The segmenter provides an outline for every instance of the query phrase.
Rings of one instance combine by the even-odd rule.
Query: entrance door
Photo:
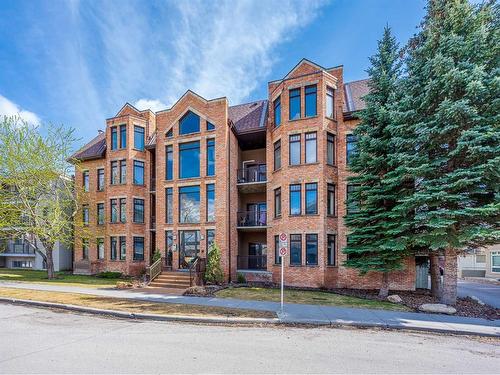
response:
[[[179,269],[188,269],[193,261],[197,258],[199,254],[200,244],[200,230],[188,230],[186,231],[179,231],[180,242],[179,255]]]
[[[266,224],[266,203],[250,203],[252,204],[247,204],[248,220],[248,226],[265,226]]]
[[[429,281],[428,283],[429,275],[429,258],[425,256],[418,256],[415,258],[416,268],[416,289],[429,289]]]

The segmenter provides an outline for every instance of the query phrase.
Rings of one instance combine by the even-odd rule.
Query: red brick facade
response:
[[[345,201],[347,192],[346,137],[358,123],[349,104],[353,93],[347,93],[343,80],[343,67],[326,69],[303,59],[285,78],[268,83],[268,100],[230,107],[226,98],[207,100],[189,91],[169,109],[160,112],[140,111],[129,105],[124,106],[117,116],[107,120],[106,137],[100,140],[106,151],[91,154],[90,149],[97,149],[94,140],[74,156],[83,160],[76,174],[76,184],[83,185],[83,170],[89,172],[90,188],[83,198],[90,208],[89,230],[96,238],[89,238],[88,259],[84,259],[81,238],[75,240],[75,270],[97,272],[114,269],[127,274],[141,274],[150,263],[154,250],[161,251],[163,265],[174,270],[185,267],[192,254],[205,258],[208,250],[208,231],[215,231],[215,243],[221,248],[223,268],[227,280],[234,280],[241,274],[248,280],[279,282],[280,268],[275,259],[275,236],[284,231],[289,236],[289,254],[285,259],[285,284],[290,286],[376,288],[380,282],[380,275],[372,274],[361,277],[355,271],[341,266],[346,257],[341,250],[346,244],[346,230],[343,219],[346,213]],[[199,175],[191,178],[180,178],[180,145],[189,142],[199,143]],[[200,193],[195,207],[199,207],[199,222],[181,223],[180,192],[191,186]],[[408,259],[405,271],[391,275],[391,289],[415,289],[415,267],[413,259]],[[111,198],[126,198],[127,205],[126,222],[118,224],[110,223]],[[125,184],[111,185],[111,161],[123,159],[127,161],[127,179]],[[118,142],[121,124],[127,125],[127,145],[125,149],[111,150],[111,128],[118,125]],[[179,121],[190,111],[199,118],[200,131],[181,135]],[[126,255],[124,260],[111,259],[111,237],[126,236]],[[290,185],[300,186],[300,214],[290,215]],[[300,118],[290,120],[289,91],[300,92]],[[133,184],[133,160],[145,161],[144,185]],[[133,198],[144,199],[144,224],[133,223]],[[144,127],[146,148],[143,152],[134,148],[134,126]],[[215,141],[215,175],[207,174],[207,143]],[[290,136],[300,141],[300,164],[290,164]],[[214,219],[207,218],[207,186],[215,186]],[[144,260],[134,259],[134,237],[144,237]],[[334,90],[334,117],[329,117],[326,112],[327,90]],[[166,179],[166,150],[167,146],[173,157],[173,179]],[[106,215],[104,225],[97,225],[96,203],[104,203]],[[96,190],[97,170],[100,166],[105,170],[105,190]],[[334,163],[329,165],[327,158],[327,137],[334,138]],[[328,184],[334,187],[334,213],[327,212]],[[274,103],[279,97],[281,105],[281,124],[275,125]],[[278,187],[281,191],[281,215],[275,215],[275,192]],[[281,142],[281,167],[275,169],[275,144]],[[98,259],[97,237],[104,239],[104,259]],[[167,220],[167,190],[172,193],[171,205],[172,221]],[[314,141],[308,142],[309,160],[306,164],[306,139],[315,138],[316,152],[314,158]],[[327,259],[328,237],[333,243],[334,255]],[[294,241],[294,265],[291,260],[291,237]],[[215,129],[209,131],[207,123],[215,125]],[[172,235],[170,244],[166,239],[167,232]],[[310,107],[306,118],[306,101]],[[311,111],[315,99],[316,111]]]

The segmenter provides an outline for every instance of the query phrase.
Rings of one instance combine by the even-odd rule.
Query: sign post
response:
[[[280,287],[281,291],[281,313],[283,313],[284,305],[284,264],[285,260],[284,259],[287,254],[288,244],[287,237],[286,233],[280,233],[279,238],[279,254],[281,262],[281,283]]]

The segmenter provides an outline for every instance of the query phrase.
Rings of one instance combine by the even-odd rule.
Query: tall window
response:
[[[289,91],[289,119],[292,120],[299,119],[301,116],[301,111],[300,107],[301,103],[300,97],[301,93],[301,88],[296,88],[298,89],[293,89]]]
[[[316,116],[317,114],[317,86],[315,85],[305,86],[305,116],[307,117]]]
[[[173,188],[170,187],[165,189],[166,193],[166,223],[168,224],[172,224],[173,222]]]
[[[111,161],[111,185],[118,184],[119,180],[118,161]]]
[[[99,168],[98,170],[97,168],[97,190],[100,191],[104,190],[105,182],[105,173],[103,168]]]
[[[173,146],[171,145],[167,145],[166,148],[166,180],[172,180],[173,178]]]
[[[317,134],[316,132],[312,132],[310,133],[306,133],[305,136],[305,158],[306,158],[305,162],[308,163],[313,163],[317,162]]]
[[[330,118],[334,118],[334,89],[330,87],[327,86],[326,91],[326,103],[325,107],[326,109],[326,116]]]
[[[500,252],[492,252],[491,255],[491,272],[500,273]]]
[[[165,233],[166,257],[166,265],[171,267],[172,265],[172,247],[174,243],[173,236],[173,231],[168,229]]]
[[[281,98],[280,96],[274,100],[274,105],[273,103],[274,111],[274,123],[275,127],[278,127],[281,123]]]
[[[215,221],[215,184],[207,184],[206,187],[206,198],[207,202],[206,211],[207,209],[206,216],[206,221],[211,222]]]
[[[317,214],[318,208],[318,203],[317,196],[318,198],[317,189],[317,183],[308,183],[306,184],[305,185],[305,213],[308,214]]]
[[[335,185],[333,184],[327,184],[327,215],[330,216],[334,216],[335,214]]]
[[[104,244],[104,238],[97,238],[97,258],[100,259],[104,259],[105,255]]]
[[[97,206],[97,224],[99,225],[103,225],[105,220],[104,205],[104,203],[98,203]]]
[[[210,131],[215,130],[215,125],[212,123],[208,121],[207,122],[207,131]]]
[[[120,260],[126,260],[126,237],[124,236],[120,236],[119,238],[119,242],[120,254],[119,253]]]
[[[275,260],[275,264],[281,264],[281,259],[282,259],[279,255],[279,237],[280,236],[276,235],[274,237],[274,246]]]
[[[215,230],[213,229],[207,229],[206,232],[206,243],[207,255],[210,248],[210,247],[215,241]]]
[[[187,186],[185,187],[179,187],[179,221],[182,223],[200,223],[200,186]]]
[[[279,140],[274,143],[274,170],[277,170],[281,168],[281,140]]]
[[[200,177],[200,141],[195,142],[183,143],[179,145],[179,177],[182,178]]]
[[[327,133],[327,164],[332,165],[334,165],[335,161],[335,137],[332,133]]]
[[[126,168],[126,160],[120,160],[120,184],[125,184],[126,182],[127,169]]]
[[[171,128],[167,131],[166,136],[166,138],[173,138],[173,128]]]
[[[135,237],[134,235],[133,240],[133,260],[144,260],[144,237]]]
[[[88,205],[83,205],[82,208],[82,216],[83,224],[85,225],[89,225],[89,209]]]
[[[335,248],[335,241],[336,237],[332,234],[328,234],[327,237],[327,265],[332,266],[336,265]]]
[[[144,150],[145,142],[145,131],[144,127],[138,126],[134,126],[134,148],[138,150],[143,151]]]
[[[317,265],[318,263],[318,235],[316,234],[306,234],[306,264],[309,265]]]
[[[301,137],[300,133],[295,135],[290,135],[289,138],[289,164],[292,165],[299,165],[301,162]]]
[[[117,258],[117,245],[118,247],[117,241],[117,237],[110,237],[110,259],[112,260],[116,260]]]
[[[111,127],[111,150],[116,150],[118,147],[118,138],[117,127]]]
[[[199,132],[200,130],[200,117],[194,113],[190,111],[189,111],[180,119],[179,124],[179,134],[184,135],[182,134],[187,134]]]
[[[276,217],[280,217],[281,215],[281,187],[274,189],[274,216]]]
[[[215,139],[208,139],[207,142],[207,167],[206,165],[207,170],[206,175],[209,176],[214,176],[215,174]]]
[[[120,207],[120,221],[121,223],[125,223],[126,221],[126,198],[121,198],[119,199]]]
[[[110,201],[111,219],[111,223],[117,223],[118,221],[118,200],[116,199],[111,199]]]
[[[90,191],[89,190],[89,171],[83,171],[83,190],[86,192]]]
[[[357,152],[357,138],[356,136],[352,134],[348,134],[346,137],[346,163],[349,164],[352,160],[353,156],[355,156]]]
[[[139,185],[144,185],[144,167],[145,163],[141,161],[135,160],[133,162],[134,168],[133,173],[133,180],[134,184]]]
[[[127,128],[126,125],[120,125],[120,148],[126,148],[127,142],[127,134],[126,136],[127,130],[126,132]]]
[[[133,203],[133,219],[134,223],[144,223],[144,199],[134,198]]]
[[[359,212],[359,202],[358,200],[354,198],[354,193],[355,194],[359,187],[359,185],[347,185],[347,213],[355,213]]]
[[[89,246],[88,239],[82,239],[82,259],[86,260],[87,259],[89,258]]]
[[[301,235],[299,234],[291,234],[290,237],[290,264],[293,265],[301,265],[302,261],[302,242]]]
[[[289,192],[290,215],[300,215],[301,213],[301,185],[299,184],[295,184],[289,186],[290,191]]]

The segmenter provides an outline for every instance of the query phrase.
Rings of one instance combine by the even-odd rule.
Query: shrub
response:
[[[153,255],[152,259],[152,263],[154,263],[161,258],[161,252],[158,250],[156,250]]]
[[[242,273],[238,273],[237,276],[237,283],[241,284],[245,284],[246,282],[246,278],[244,274]]]
[[[210,246],[207,258],[207,263],[204,278],[206,283],[218,284],[222,284],[224,280],[224,276],[222,268],[220,262],[221,258],[221,254],[220,250],[214,241]]]
[[[119,272],[106,271],[98,274],[97,273],[97,277],[101,278],[110,279],[121,278],[123,273]]]

